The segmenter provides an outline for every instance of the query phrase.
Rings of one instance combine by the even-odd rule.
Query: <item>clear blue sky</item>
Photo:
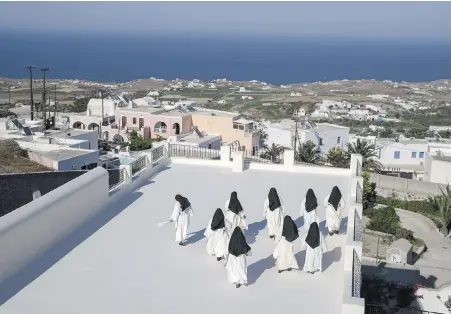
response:
[[[0,2],[0,29],[32,29],[36,31],[99,32],[138,34],[168,34],[223,35],[310,36],[361,37],[372,38],[439,39],[451,40],[451,2]]]

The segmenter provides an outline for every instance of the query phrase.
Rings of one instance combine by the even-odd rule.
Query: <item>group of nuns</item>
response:
[[[251,248],[247,243],[242,230],[247,229],[246,216],[236,192],[232,192],[230,197],[225,204],[225,213],[218,207],[208,224],[204,234],[207,240],[206,249],[208,254],[216,257],[217,261],[224,259],[229,281],[239,287],[247,284],[247,261],[246,257],[251,255]],[[300,268],[294,256],[293,243],[299,237],[298,227],[289,215],[285,215],[283,203],[275,188],[271,188],[263,206],[263,215],[266,219],[269,236],[276,244],[273,255],[277,262],[278,273]],[[304,218],[304,227],[305,235],[301,250],[306,250],[305,260],[303,271],[312,274],[321,270],[323,252],[328,250],[319,229],[319,221],[317,213],[318,202],[313,190],[309,189],[302,203],[301,214]],[[176,202],[170,221],[175,222],[176,242],[183,246],[186,242],[188,225],[193,213],[191,205],[187,198],[177,194],[175,198]],[[330,236],[339,233],[342,212],[345,207],[345,203],[338,187],[334,186],[331,193],[324,199],[324,205],[326,212],[326,226]]]

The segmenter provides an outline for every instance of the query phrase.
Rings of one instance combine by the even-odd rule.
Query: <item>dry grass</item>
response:
[[[0,156],[0,174],[13,173],[41,172],[53,171],[53,170],[32,161],[24,157],[16,157],[12,158],[10,157]]]

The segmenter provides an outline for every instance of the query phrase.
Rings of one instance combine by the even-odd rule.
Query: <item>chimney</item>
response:
[[[133,103],[131,99],[128,103],[128,108],[133,108]]]

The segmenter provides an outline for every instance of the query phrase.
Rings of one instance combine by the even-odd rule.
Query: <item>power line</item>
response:
[[[30,80],[30,98],[31,116],[31,120],[34,120],[34,108],[33,93],[32,76],[32,69],[36,68],[37,67],[29,65],[24,67],[29,70]]]

